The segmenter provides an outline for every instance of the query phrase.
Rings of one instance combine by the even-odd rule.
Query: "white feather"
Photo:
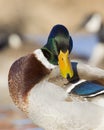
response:
[[[46,68],[51,69],[55,68],[56,66],[52,64],[46,59],[41,50],[42,49],[38,49],[33,52],[39,61],[41,61],[41,62]]]
[[[66,96],[67,94],[64,89],[60,87],[46,81],[43,81],[38,84],[29,92],[28,99],[29,104],[28,105],[28,116],[32,119],[34,123],[43,128],[46,130],[96,130],[100,130],[102,129],[96,129],[99,127],[104,123],[102,123],[104,115],[104,111],[103,107],[100,107],[90,102],[84,101],[81,102],[79,101],[74,100],[76,101],[69,102],[65,101]],[[102,126],[103,130],[104,128],[104,126]]]

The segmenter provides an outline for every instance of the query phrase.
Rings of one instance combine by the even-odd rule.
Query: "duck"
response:
[[[80,29],[84,29],[88,32],[93,33],[95,33],[99,31],[99,28],[100,30],[103,23],[103,19],[101,14],[97,12],[92,12],[90,13],[85,15],[85,16],[81,22],[77,29],[80,30]]]
[[[20,48],[21,48],[23,40],[23,36],[20,31],[15,29],[14,27],[14,29],[5,27],[0,27],[0,49],[1,51],[5,49],[5,48],[9,48],[17,50]]]
[[[103,69],[104,69],[104,64],[103,66],[104,62],[104,24],[102,21],[102,25],[101,23],[99,29],[96,33],[98,41],[98,42],[94,48],[91,56],[88,62],[89,62],[89,64],[99,67]]]
[[[99,104],[103,101],[96,103],[98,99],[93,100],[94,97],[98,97],[103,95],[104,89],[104,70],[96,67],[92,67],[86,64],[79,63],[74,61],[71,61],[69,57],[73,47],[73,41],[71,37],[67,28],[64,25],[58,24],[52,28],[48,37],[47,43],[42,47],[25,56],[23,56],[18,59],[11,65],[8,76],[8,82],[10,95],[15,105],[29,117],[33,122],[35,124],[45,130],[104,130],[104,109],[102,105]]]
[[[104,64],[103,60],[104,62],[104,28],[103,15],[102,17],[101,13],[97,12],[92,12],[88,14],[87,14],[84,19],[81,23],[78,28],[78,30],[84,29],[87,33],[93,34],[95,35],[97,39],[97,43],[94,47],[91,55],[88,61],[88,64],[99,67],[103,69],[104,68],[103,64]]]

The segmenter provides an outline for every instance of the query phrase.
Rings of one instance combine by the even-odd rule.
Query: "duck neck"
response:
[[[37,58],[46,68],[50,70],[54,69],[57,65],[54,65],[50,63],[44,55],[41,49],[38,49],[33,52]]]

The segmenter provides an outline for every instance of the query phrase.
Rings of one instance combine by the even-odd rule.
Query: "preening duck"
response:
[[[50,33],[46,44],[40,49],[35,50],[34,52],[28,55],[24,56],[20,58],[14,62],[10,69],[8,78],[10,94],[15,104],[23,111],[24,111],[31,120],[40,127],[44,128],[46,130],[104,130],[104,108],[99,104],[101,103],[96,104],[95,101],[93,102],[92,98],[98,97],[103,93],[104,89],[103,87],[104,83],[104,71],[100,69],[91,67],[87,65],[74,62],[70,62],[69,55],[71,51],[73,46],[73,42],[71,37],[67,29],[62,25],[55,25],[52,29]],[[60,85],[50,81],[51,78],[60,81]],[[65,85],[63,82],[65,78],[69,82]],[[60,77],[60,73],[63,78],[59,80],[56,77]],[[80,79],[85,79],[81,82]],[[68,88],[69,89],[65,89],[65,87]],[[90,98],[91,100],[87,99]]]

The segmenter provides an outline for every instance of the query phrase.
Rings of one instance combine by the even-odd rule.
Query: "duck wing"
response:
[[[88,81],[84,81],[76,85],[75,86],[75,87],[71,89],[69,93],[70,93],[81,96],[86,97],[92,97],[103,94],[104,92],[104,86],[98,84]]]

